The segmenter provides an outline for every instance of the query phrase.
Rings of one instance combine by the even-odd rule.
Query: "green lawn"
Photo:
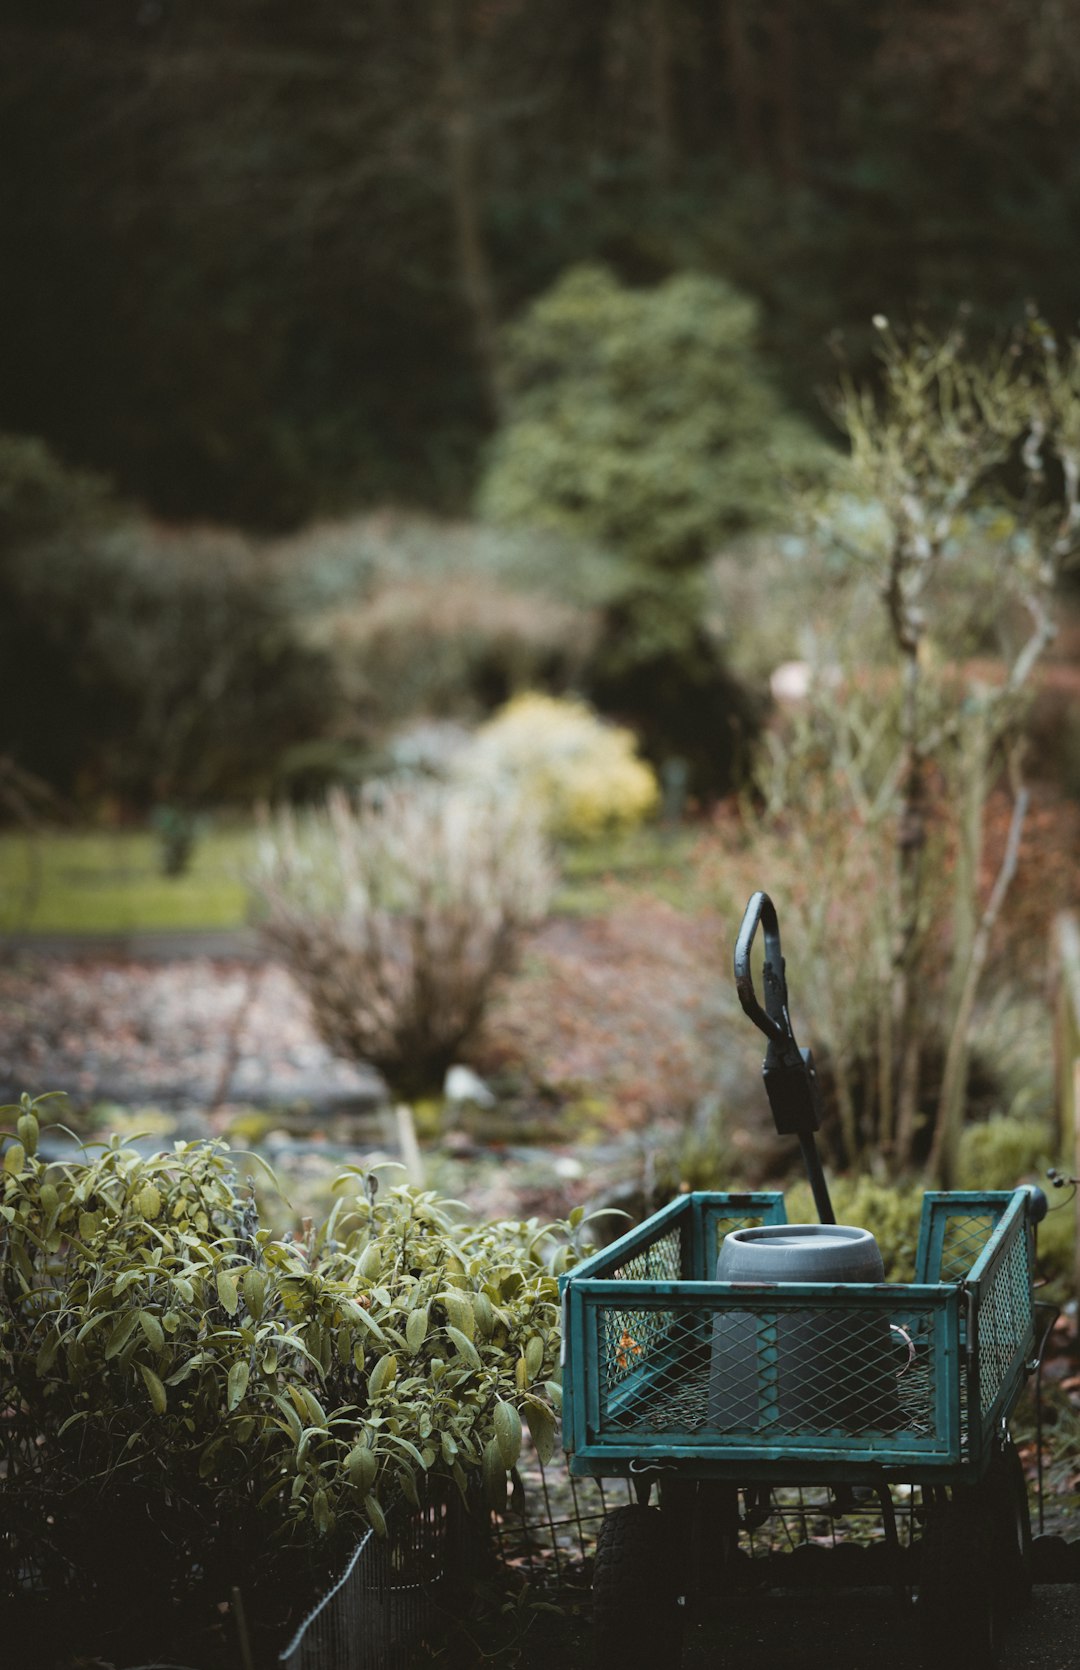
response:
[[[248,917],[248,895],[241,875],[252,857],[253,834],[249,826],[208,832],[198,841],[190,870],[178,879],[161,874],[160,843],[152,833],[136,831],[50,833],[39,837],[10,832],[0,835],[0,933],[123,933],[141,930],[232,929],[243,926]]]
[[[178,879],[161,874],[161,846],[154,833],[134,830],[57,832],[34,836],[14,832],[0,833],[0,933],[126,933],[138,931],[229,930],[244,926],[250,906],[242,875],[252,862],[254,835],[251,825],[238,825],[209,831],[198,840],[190,870]],[[648,827],[564,850],[560,855],[562,876],[553,908],[564,915],[602,915],[611,908],[610,879],[639,886],[678,905],[688,905],[685,863],[695,837],[690,829],[667,832]]]
[[[583,916],[604,914],[611,909],[610,881],[639,888],[680,908],[693,908],[699,905],[686,864],[699,838],[693,826],[664,829],[652,824],[565,848],[560,853],[561,879],[553,906],[558,913]]]

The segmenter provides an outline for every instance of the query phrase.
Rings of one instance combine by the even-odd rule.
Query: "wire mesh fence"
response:
[[[492,1515],[476,1504],[465,1505],[457,1495],[424,1504],[419,1512],[403,1504],[391,1518],[386,1538],[368,1532],[356,1546],[346,1566],[327,1589],[278,1656],[279,1670],[410,1670],[423,1646],[437,1647],[448,1626],[465,1578],[476,1569],[485,1548],[504,1572],[549,1595],[587,1583],[603,1518],[612,1508],[634,1500],[630,1482],[572,1478],[560,1450],[545,1466],[527,1436],[506,1512]]]
[[[607,1513],[636,1499],[633,1480],[572,1477],[560,1452],[545,1465],[528,1446],[518,1465],[518,1481],[506,1514],[492,1517],[493,1539],[502,1566],[521,1573],[534,1588],[549,1592],[588,1582],[602,1522]],[[884,1549],[896,1539],[904,1549],[914,1545],[921,1494],[916,1486],[891,1486],[888,1517],[893,1529],[888,1531],[878,1490],[836,1490],[825,1485],[743,1491],[740,1521],[743,1553],[754,1562],[807,1549]]]
[[[546,1464],[541,1461],[533,1445],[527,1439],[515,1473],[514,1488],[506,1513],[492,1516],[492,1536],[499,1561],[505,1569],[522,1574],[535,1589],[554,1590],[588,1577],[604,1515],[613,1508],[635,1500],[630,1481],[571,1476],[561,1450]]]
[[[434,1643],[449,1609],[449,1592],[464,1569],[475,1526],[461,1501],[454,1496],[426,1501],[419,1509],[404,1505],[390,1517],[388,1535],[380,1538],[371,1530],[358,1543],[345,1568],[301,1624],[279,1657],[280,1670],[410,1670],[423,1643]]]
[[[365,1536],[344,1571],[305,1620],[279,1658],[280,1670],[408,1670],[444,1645],[458,1599],[467,1594],[481,1543],[515,1589],[527,1585],[532,1597],[562,1604],[581,1598],[591,1582],[597,1542],[605,1515],[636,1500],[633,1480],[572,1477],[560,1449],[544,1464],[527,1435],[505,1513],[491,1514],[475,1506],[467,1511],[459,1498],[403,1514],[386,1539]],[[925,1501],[919,1486],[893,1484],[883,1502],[881,1490],[816,1486],[739,1491],[739,1556],[726,1579],[733,1594],[775,1584],[783,1588],[885,1586],[915,1582]]]

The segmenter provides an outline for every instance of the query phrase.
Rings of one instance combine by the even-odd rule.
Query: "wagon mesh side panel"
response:
[[[598,1319],[600,1378],[602,1399],[661,1352],[675,1323],[675,1312],[666,1310],[637,1311],[605,1306]],[[673,1282],[679,1281],[682,1271],[682,1233],[677,1225],[630,1257],[612,1273],[615,1280]]]
[[[1032,1332],[1025,1214],[1011,1191],[942,1192],[925,1197],[915,1284],[850,1285],[850,1296],[833,1284],[762,1284],[757,1290],[714,1282],[715,1260],[724,1236],[737,1227],[784,1220],[782,1197],[691,1196],[684,1216],[665,1211],[652,1236],[646,1224],[603,1266],[570,1275],[568,1378],[580,1470],[601,1472],[608,1456],[617,1470],[633,1457],[672,1450],[681,1464],[736,1465],[768,1452],[769,1467],[791,1461],[935,1467],[981,1462],[986,1434],[1021,1384]]]
[[[1012,1235],[981,1293],[978,1314],[979,1401],[981,1417],[985,1418],[995,1403],[1028,1337],[1031,1319],[1027,1235],[1021,1231]]]
[[[950,1211],[947,1217],[942,1245],[940,1271],[933,1279],[949,1282],[963,1280],[974,1265],[996,1225],[997,1217],[986,1211],[970,1214]]]
[[[899,1434],[933,1441],[936,1435],[937,1374],[933,1349],[935,1318],[929,1313],[859,1309],[737,1309],[730,1307],[627,1312],[600,1306],[598,1321],[602,1349],[615,1350],[619,1371],[601,1376],[600,1432],[608,1438],[631,1435],[722,1443],[725,1437],[753,1435],[771,1440],[838,1434],[841,1438]],[[649,1346],[637,1352],[642,1336]]]
[[[714,1218],[714,1244],[711,1250],[712,1258],[710,1267],[704,1273],[707,1278],[714,1276],[716,1263],[723,1243],[729,1233],[740,1229],[760,1227],[767,1219],[761,1212],[745,1215]]]

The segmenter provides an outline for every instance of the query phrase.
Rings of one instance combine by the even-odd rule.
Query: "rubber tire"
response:
[[[995,1585],[1000,1593],[1005,1612],[1010,1616],[1030,1605],[1032,1594],[1032,1536],[1027,1486],[1019,1456],[1014,1445],[1010,1441],[996,1450],[985,1480],[988,1511],[993,1527],[993,1546],[992,1561]]]
[[[739,1529],[739,1494],[736,1486],[714,1481],[672,1478],[666,1475],[659,1484],[659,1506],[662,1513],[665,1535],[677,1564],[677,1586],[691,1606],[699,1600],[729,1594],[738,1551]]]
[[[997,1662],[1006,1609],[994,1575],[995,1524],[987,1509],[987,1495],[981,1489],[958,1493],[930,1513],[922,1541],[918,1603],[918,1621],[923,1670],[990,1670]]]
[[[627,1505],[605,1516],[598,1543],[593,1580],[594,1660],[597,1670],[657,1670],[658,1665],[676,1670],[682,1655],[682,1607],[678,1604],[672,1538],[659,1509]]]

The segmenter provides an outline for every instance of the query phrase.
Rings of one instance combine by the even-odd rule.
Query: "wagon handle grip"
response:
[[[777,912],[769,895],[759,890],[752,895],[746,907],[738,934],[734,954],[734,970],[737,993],[744,1012],[769,1039],[777,1044],[794,1046],[794,1039],[788,1012],[788,1000]],[[764,981],[766,1007],[762,1009],[755,992],[750,965],[750,951],[760,922],[762,926],[765,952]]]
[[[763,1065],[763,1077],[777,1133],[797,1136],[820,1220],[824,1223],[836,1222],[814,1135],[821,1122],[821,1097],[811,1050],[798,1047],[792,1027],[777,913],[771,898],[759,889],[749,899],[737,937],[734,955],[734,970],[737,993],[743,1010],[769,1041]],[[750,970],[750,952],[759,923],[763,931],[765,958],[763,967],[764,1009],[757,999]]]

